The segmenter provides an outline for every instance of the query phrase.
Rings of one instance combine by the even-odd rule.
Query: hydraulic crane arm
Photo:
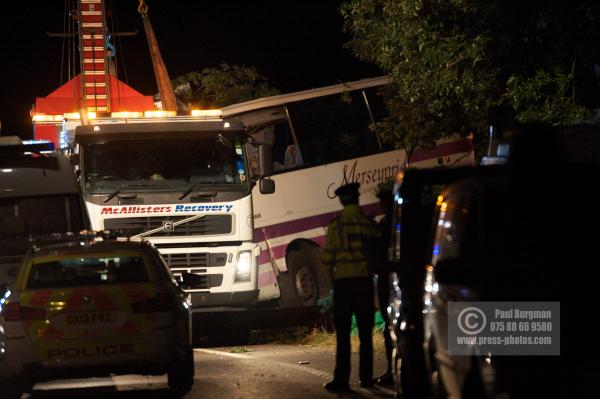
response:
[[[139,0],[138,12],[141,14],[148,43],[156,80],[163,109],[167,111],[177,111],[178,108],[174,92],[171,85],[169,75],[166,67],[163,61],[158,43],[152,27],[148,13],[148,6],[146,5],[144,0]]]

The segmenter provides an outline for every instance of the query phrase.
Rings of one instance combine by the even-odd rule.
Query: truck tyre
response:
[[[280,283],[281,295],[280,306],[284,307],[293,306],[316,306],[319,299],[327,294],[329,290],[326,281],[321,265],[319,253],[316,247],[306,244],[298,246],[290,251],[286,258],[288,272],[281,275]]]
[[[190,391],[194,383],[195,367],[194,360],[193,349],[189,348],[184,359],[180,360],[179,362],[172,366],[168,373],[168,385],[170,389],[179,394],[183,394]]]

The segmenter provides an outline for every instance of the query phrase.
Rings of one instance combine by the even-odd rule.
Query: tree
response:
[[[172,83],[178,100],[193,107],[204,108],[217,108],[262,97],[278,94],[278,90],[269,86],[267,79],[261,76],[254,67],[239,66],[235,65],[231,66],[223,62],[219,67],[206,68],[201,71],[193,71],[174,79]]]
[[[600,26],[593,1],[497,0],[350,0],[343,4],[341,11],[345,21],[345,31],[352,33],[348,45],[359,58],[376,64],[393,77],[394,89],[385,96],[389,115],[382,123],[383,139],[403,148],[429,147],[438,140],[454,133],[465,135],[473,132],[480,139],[490,124],[505,126],[520,122],[545,122],[557,125],[573,123],[585,117],[587,109],[598,105],[598,80],[594,73],[595,62],[600,62],[595,44],[600,37],[596,26]]]

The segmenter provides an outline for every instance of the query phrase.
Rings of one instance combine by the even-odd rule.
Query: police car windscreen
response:
[[[82,254],[61,259],[54,257],[41,258],[33,261],[27,284],[27,289],[34,289],[113,284],[147,282],[148,276],[144,260],[141,256],[92,256]]]

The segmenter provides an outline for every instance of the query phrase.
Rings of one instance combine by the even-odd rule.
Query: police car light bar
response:
[[[44,154],[45,153],[50,153],[54,151],[54,145],[52,142],[39,140],[32,140],[30,141],[25,141],[21,144],[15,145],[0,145],[0,153],[5,154],[22,154],[26,155],[34,153]]]

